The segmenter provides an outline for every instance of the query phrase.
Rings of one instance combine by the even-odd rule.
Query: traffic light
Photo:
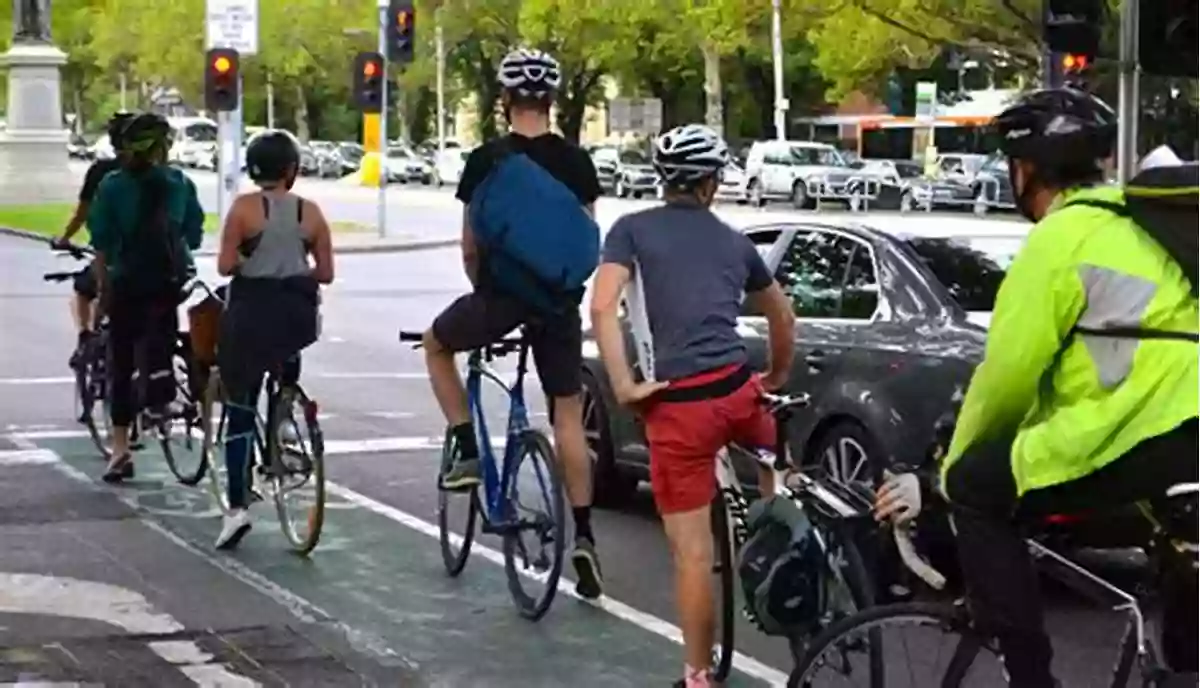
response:
[[[237,110],[239,102],[239,77],[240,63],[239,54],[236,50],[228,48],[214,48],[206,52],[205,87],[205,96],[206,108],[211,111],[226,112]]]
[[[415,42],[415,8],[412,0],[389,0],[388,15],[386,26],[387,46],[387,55],[389,61],[400,64],[407,64],[412,62],[414,58]]]
[[[1043,38],[1050,52],[1094,56],[1098,53],[1101,33],[1101,26],[1105,12],[1104,0],[1046,0],[1043,21]]]
[[[383,56],[376,52],[363,51],[356,55],[353,66],[353,79],[355,104],[363,113],[378,113],[382,110],[385,72]]]
[[[1198,52],[1197,48],[1198,20],[1198,5],[1196,0],[1156,0],[1152,2],[1141,2],[1139,8],[1139,31],[1138,42],[1139,62],[1143,72],[1154,75],[1198,78]]]
[[[1091,58],[1087,55],[1083,54],[1073,54],[1069,53],[1061,56],[1061,61],[1062,71],[1064,75],[1079,74],[1085,72],[1092,62]]]

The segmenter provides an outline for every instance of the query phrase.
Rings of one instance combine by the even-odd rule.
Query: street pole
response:
[[[1138,0],[1124,0],[1121,7],[1119,56],[1120,72],[1118,110],[1117,168],[1119,182],[1123,184],[1134,176],[1137,154],[1139,101],[1138,76]]]
[[[439,7],[436,12],[435,18],[436,22],[435,31],[436,67],[436,90],[437,134],[439,158],[444,151],[445,143],[445,95],[444,88],[445,66],[445,51],[443,30],[441,22],[441,8]]]
[[[119,75],[120,101],[120,109],[123,113],[128,111],[127,104],[127,75],[123,68]]]
[[[774,111],[774,125],[777,140],[786,140],[786,121],[787,105],[784,94],[782,36],[781,23],[781,0],[773,0],[772,7],[772,49],[773,59],[775,104]]]
[[[275,109],[273,85],[273,80],[269,71],[266,77],[266,96],[267,118],[267,129],[275,129]]]
[[[378,51],[382,57],[383,71],[381,89],[381,103],[379,133],[380,142],[377,209],[378,234],[380,238],[386,238],[387,204],[386,191],[388,179],[387,161],[388,157],[388,81],[389,77],[387,41],[386,33],[388,5],[387,0],[378,0]]]

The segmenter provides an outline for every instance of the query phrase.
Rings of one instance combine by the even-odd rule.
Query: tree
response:
[[[566,139],[578,142],[587,106],[602,100],[601,77],[612,70],[618,57],[626,53],[636,36],[636,24],[629,19],[635,7],[635,0],[526,0],[521,5],[520,28],[524,42],[547,51],[558,59],[562,68],[562,83],[557,100],[557,124]]]
[[[518,43],[520,0],[446,0],[442,6],[443,28],[448,49],[447,62],[448,68],[474,97],[478,114],[477,133],[482,140],[493,138],[498,134],[497,110],[500,94],[496,70],[498,62],[510,48]]]

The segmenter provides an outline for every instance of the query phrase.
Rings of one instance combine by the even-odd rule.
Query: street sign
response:
[[[258,43],[258,0],[206,0],[206,48],[232,48],[242,55],[252,55],[257,53]]]
[[[629,133],[656,134],[660,132],[662,125],[662,103],[660,99],[654,98],[616,98],[609,101],[608,105],[609,123],[609,130],[613,132]]]
[[[933,122],[937,115],[937,86],[936,82],[916,82],[916,96],[915,117],[918,121],[927,122]]]

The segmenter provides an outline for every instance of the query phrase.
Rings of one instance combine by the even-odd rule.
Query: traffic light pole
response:
[[[1119,182],[1124,183],[1134,176],[1137,156],[1139,107],[1138,60],[1138,10],[1139,0],[1123,0],[1121,10],[1119,56],[1120,70],[1118,114],[1117,168]]]
[[[383,71],[380,90],[381,96],[379,135],[380,139],[377,210],[378,234],[381,239],[386,237],[387,205],[386,189],[389,175],[387,166],[389,142],[388,135],[388,88],[389,68],[386,30],[388,21],[388,0],[378,0],[378,50],[382,57]]]

